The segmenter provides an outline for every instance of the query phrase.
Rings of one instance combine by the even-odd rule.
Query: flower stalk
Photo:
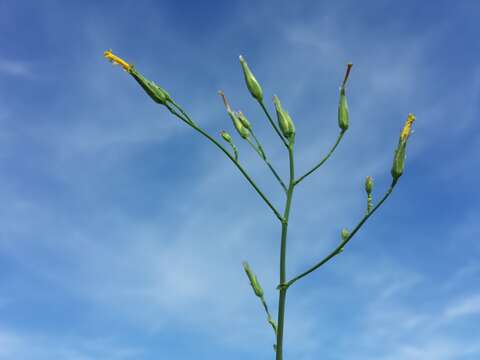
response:
[[[340,132],[335,143],[323,158],[312,168],[303,175],[296,179],[295,158],[294,150],[296,131],[295,126],[288,112],[283,107],[278,97],[274,96],[274,105],[277,117],[278,125],[277,127],[263,101],[264,96],[262,88],[244,59],[240,56],[240,61],[248,91],[261,107],[269,122],[287,149],[288,155],[289,180],[286,184],[268,160],[267,156],[260,142],[255,135],[252,124],[241,111],[233,111],[224,93],[219,92],[234,128],[240,137],[245,140],[267,165],[284,190],[286,196],[284,208],[282,214],[258,186],[252,177],[239,161],[237,146],[234,145],[232,135],[225,131],[220,131],[220,136],[233,149],[233,154],[192,119],[188,113],[174,101],[168,92],[142,75],[130,64],[108,50],[103,54],[109,61],[119,65],[134,78],[152,100],[166,108],[170,113],[197,132],[206,138],[228,157],[280,222],[281,230],[279,262],[278,308],[276,320],[271,314],[265,298],[265,293],[256,276],[246,261],[242,264],[255,296],[259,299],[266,314],[268,323],[274,331],[275,339],[274,347],[276,360],[283,360],[285,323],[286,300],[288,289],[295,283],[318,269],[343,252],[346,246],[363,226],[370,217],[375,213],[391,194],[404,170],[406,154],[406,146],[415,117],[410,113],[400,134],[398,145],[395,150],[391,171],[392,183],[380,200],[374,205],[372,196],[373,180],[370,176],[365,179],[365,190],[367,194],[367,211],[350,232],[345,227],[341,232],[341,242],[324,257],[301,273],[287,281],[287,242],[289,221],[295,188],[308,176],[324,165],[331,156],[341,141],[349,126],[349,111],[346,99],[345,89],[353,64],[348,64],[340,89],[340,96],[338,108],[338,124],[340,128]]]

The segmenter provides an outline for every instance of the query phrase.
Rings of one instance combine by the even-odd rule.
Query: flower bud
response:
[[[231,110],[227,109],[227,111],[234,125],[234,126],[239,134],[243,139],[247,139],[249,137],[250,133],[248,129],[244,126],[240,120]]]
[[[340,88],[340,96],[338,110],[338,124],[342,131],[347,131],[349,124],[349,113],[348,106],[345,93],[346,84],[353,64],[349,63],[347,67],[343,81]]]
[[[274,102],[276,110],[277,118],[279,126],[284,136],[288,139],[292,137],[295,133],[295,127],[293,122],[289,114],[283,109],[280,100],[275,94],[274,98]]]
[[[135,70],[134,66],[128,63],[121,58],[113,54],[111,50],[109,50],[104,52],[104,56],[110,61],[115,64],[122,66],[124,70],[128,72],[140,85],[151,98],[156,102],[165,105],[167,101],[171,101],[170,95],[163,89],[157,85],[152,81],[145,78],[139,73]]]
[[[248,263],[249,262],[244,261],[243,264],[244,269],[250,282],[252,288],[256,296],[261,298],[264,294],[262,287],[260,285],[256,276],[252,271]]]
[[[251,125],[249,121],[246,117],[241,111],[237,111],[235,114],[238,118],[242,124],[246,129],[251,130]]]
[[[341,236],[343,241],[346,241],[350,235],[350,233],[345,227],[341,232]]]
[[[365,185],[365,190],[368,196],[369,195],[370,195],[372,191],[373,187],[373,178],[371,176],[367,176],[366,178]]]
[[[338,109],[338,124],[342,131],[346,131],[348,129],[349,123],[349,113],[348,106],[345,93],[345,89],[343,86],[340,90],[340,97]]]
[[[163,89],[157,85],[152,81],[145,78],[132,67],[129,72],[132,76],[140,85],[151,98],[156,102],[165,105],[167,101],[171,101],[170,95]]]
[[[249,129],[245,126],[244,126],[242,122],[237,115],[233,112],[223,91],[219,91],[218,93],[222,99],[223,101],[228,114],[232,120],[234,126],[239,134],[242,138],[247,139],[250,134]],[[249,126],[250,124],[246,118],[245,119]]]
[[[249,67],[247,63],[241,55],[240,54],[239,58],[243,71],[246,84],[252,96],[256,99],[261,102],[263,99],[263,92],[261,87],[257,80],[254,76]]]
[[[222,137],[226,142],[231,143],[232,141],[231,135],[225,131],[221,131],[220,134]]]
[[[395,183],[403,173],[404,169],[404,164],[406,156],[406,147],[407,141],[410,135],[412,125],[415,120],[415,116],[410,113],[408,117],[402,130],[397,148],[395,151],[391,172],[392,178]]]

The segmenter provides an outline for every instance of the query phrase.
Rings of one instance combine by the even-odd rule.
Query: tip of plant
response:
[[[223,91],[224,90],[220,90],[219,89],[218,94],[222,99],[224,104],[228,111],[230,108],[230,107],[226,97]]]
[[[344,78],[342,84],[341,88],[343,88],[344,89],[348,80],[351,69],[353,65],[353,63],[348,63]]]
[[[415,115],[411,113],[409,113],[403,129],[401,135],[401,140],[402,140],[406,141],[410,135],[412,125],[416,119]]]
[[[239,58],[240,62],[244,62],[245,61],[242,55],[239,55]]]
[[[125,61],[125,60],[114,54],[113,53],[111,49],[104,51],[103,56],[108,59],[111,63],[120,65],[125,71],[129,72],[133,67],[133,66]]]

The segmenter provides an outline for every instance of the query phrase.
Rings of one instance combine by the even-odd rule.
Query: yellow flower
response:
[[[412,125],[415,120],[415,117],[411,112],[408,116],[400,137],[401,141],[405,141],[409,137],[411,130]]]
[[[105,57],[112,62],[112,63],[121,65],[125,70],[129,72],[132,68],[132,65],[131,65],[124,60],[117,56],[113,54],[111,50],[108,50],[104,52],[104,57]]]

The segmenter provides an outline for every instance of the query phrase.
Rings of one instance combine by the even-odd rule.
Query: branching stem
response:
[[[200,133],[217,146],[220,150],[224,152],[227,156],[235,165],[239,169],[242,174],[252,186],[259,195],[273,212],[280,221],[284,221],[282,216],[256,184],[246,171],[229,151],[221,144],[210,135],[197,125],[194,122],[184,111],[180,111],[181,107],[173,102],[174,106],[183,114],[180,114],[167,103],[166,106],[169,111],[175,116]]]

